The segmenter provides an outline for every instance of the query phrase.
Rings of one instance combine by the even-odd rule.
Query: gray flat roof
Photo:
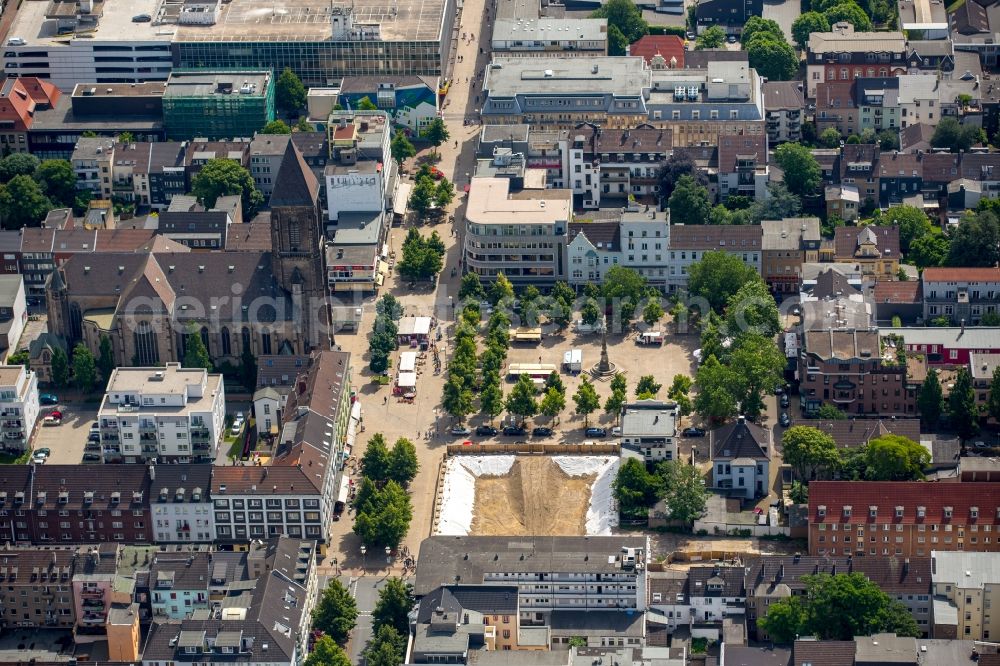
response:
[[[939,583],[952,584],[961,589],[981,589],[988,585],[994,585],[1000,582],[1000,554],[987,552],[961,552],[933,551],[932,556],[933,561],[932,574],[932,582]],[[989,507],[983,507],[984,512]]]
[[[623,57],[609,57],[568,58],[564,57],[508,57],[488,68],[484,87],[494,97],[512,97],[517,94],[538,94],[609,93],[619,95],[637,95],[650,86],[651,78],[643,56]]]
[[[587,18],[544,18],[534,19],[512,18],[497,20],[494,26],[492,36],[493,41],[535,40],[554,41],[581,40],[599,41],[607,39],[607,20]]]
[[[382,211],[359,211],[359,212],[340,213],[332,244],[337,246],[354,245],[372,245],[378,242],[384,215]]]
[[[172,72],[169,76],[164,94],[164,98],[179,97],[206,97],[216,95],[230,95],[242,97],[257,97],[266,96],[270,77],[270,71],[258,71],[245,70],[241,71],[224,71]]]
[[[210,26],[189,25],[177,26],[177,42],[246,42],[253,41],[276,42],[331,42],[331,3],[325,0],[277,0],[264,6],[256,0],[233,0],[222,5],[222,13],[218,22]],[[348,5],[353,8],[355,24],[379,24],[382,41],[439,41],[447,3],[454,0],[355,0]],[[348,3],[337,3],[340,8]]]
[[[125,42],[170,42],[175,26],[154,24],[153,22],[133,23],[132,17],[142,13],[154,15],[159,0],[104,0],[102,12],[95,26],[80,37],[71,34],[58,34],[58,21],[46,18],[49,11],[49,2],[24,2],[17,10],[14,21],[8,35],[23,38],[27,45],[40,45],[63,46],[68,42],[84,45],[98,41]],[[59,3],[71,7],[71,3]],[[16,50],[24,47],[12,47]]]
[[[23,283],[23,276],[19,274],[14,274],[6,275],[0,275],[0,305],[7,306],[13,305],[15,298]]]

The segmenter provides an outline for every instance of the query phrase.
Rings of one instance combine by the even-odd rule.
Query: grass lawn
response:
[[[239,458],[242,454],[242,446],[243,442],[241,437],[235,437],[226,435],[225,442],[229,444],[227,455],[229,458],[234,459]]]
[[[0,454],[0,464],[5,465],[20,465],[27,464],[31,456],[31,452],[29,451],[18,456],[13,454]]]

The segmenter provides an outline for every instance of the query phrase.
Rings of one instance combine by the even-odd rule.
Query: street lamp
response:
[[[334,557],[332,561],[335,568],[336,574],[338,576],[341,574],[339,566],[338,558]]]
[[[362,567],[364,570],[366,563],[366,556],[367,548],[364,544],[360,548],[360,552],[363,558],[363,563]]]
[[[692,446],[691,461],[693,467],[696,463],[697,448]]]
[[[391,566],[392,560],[392,550],[390,546],[386,546],[384,550],[385,550],[387,565]]]

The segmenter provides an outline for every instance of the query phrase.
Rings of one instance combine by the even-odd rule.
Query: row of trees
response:
[[[415,447],[409,439],[399,438],[390,450],[382,435],[378,432],[370,439],[361,461],[362,479],[354,501],[355,514],[354,531],[365,546],[373,548],[396,547],[407,533],[412,517],[412,504],[406,488],[415,476],[419,467]]]
[[[421,166],[415,177],[415,183],[408,202],[409,208],[423,219],[431,214],[441,215],[449,204],[454,200],[455,193],[453,184],[444,177],[436,180],[429,166],[425,164]]]
[[[385,294],[376,302],[376,316],[369,342],[369,369],[376,375],[385,373],[389,366],[389,354],[398,348],[398,321],[402,316],[402,307],[396,298],[390,294]]]
[[[398,666],[404,661],[406,640],[409,631],[408,615],[415,603],[411,585],[398,578],[388,578],[379,592],[379,596],[372,616],[372,639],[364,651],[365,661],[370,666]],[[351,660],[343,648],[357,622],[358,612],[356,603],[349,591],[338,579],[333,578],[323,592],[312,613],[313,628],[324,633],[315,643],[305,662],[305,666],[350,666]]]
[[[623,460],[613,483],[612,490],[621,516],[626,519],[643,520],[647,517],[648,511],[659,499],[664,501],[669,519],[685,523],[690,523],[702,516],[706,508],[707,492],[698,469],[681,461],[661,461],[651,471],[644,462],[636,458],[628,457]]]

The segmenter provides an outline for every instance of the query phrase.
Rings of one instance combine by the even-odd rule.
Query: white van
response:
[[[12,37],[8,39],[7,44],[9,46],[21,46],[26,45],[26,41],[22,38],[18,37]]]
[[[641,333],[636,339],[636,343],[640,345],[652,345],[661,346],[664,341],[664,334],[660,331],[647,331]]]

